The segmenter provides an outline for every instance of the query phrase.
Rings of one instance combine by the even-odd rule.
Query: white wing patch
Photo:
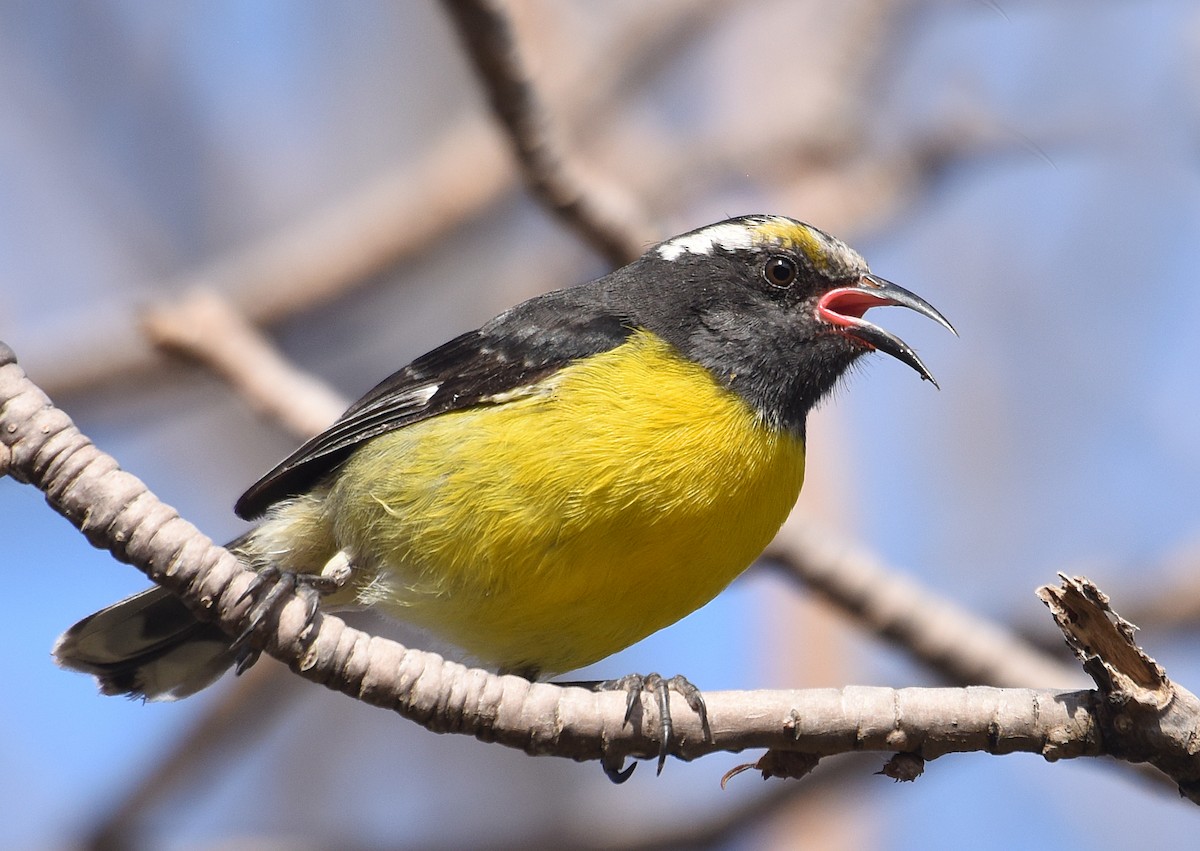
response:
[[[396,397],[394,402],[399,403],[404,405],[413,404],[419,407],[425,405],[436,393],[440,386],[440,383],[433,383],[414,388]]]

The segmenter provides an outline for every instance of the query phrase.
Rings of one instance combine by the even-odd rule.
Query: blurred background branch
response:
[[[442,5],[452,19],[464,47],[487,94],[492,111],[504,129],[524,176],[526,186],[537,199],[575,231],[615,267],[632,261],[661,236],[655,233],[632,198],[587,172],[573,156],[562,150],[525,68],[503,4],[489,0],[444,0]]]

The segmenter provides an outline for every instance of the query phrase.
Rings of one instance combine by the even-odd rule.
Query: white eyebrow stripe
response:
[[[743,224],[723,223],[672,239],[659,246],[657,250],[660,256],[669,261],[674,261],[684,253],[710,255],[717,248],[728,251],[750,249],[753,245],[754,233]]]

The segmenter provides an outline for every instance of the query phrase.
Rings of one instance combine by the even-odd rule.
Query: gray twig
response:
[[[639,256],[654,236],[631,197],[587,174],[567,153],[554,136],[536,92],[524,68],[509,21],[500,4],[489,0],[443,0],[443,5],[450,16],[488,96],[490,106],[506,132],[527,184],[536,197],[614,265],[623,265]]]

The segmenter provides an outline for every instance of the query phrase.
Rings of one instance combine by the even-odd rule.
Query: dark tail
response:
[[[95,613],[75,624],[58,639],[52,652],[61,667],[92,674],[97,678],[102,693],[109,695],[125,694],[152,700],[172,700],[185,697],[210,685],[236,662],[231,639],[214,625],[198,621],[179,599],[164,589],[156,586]]]

